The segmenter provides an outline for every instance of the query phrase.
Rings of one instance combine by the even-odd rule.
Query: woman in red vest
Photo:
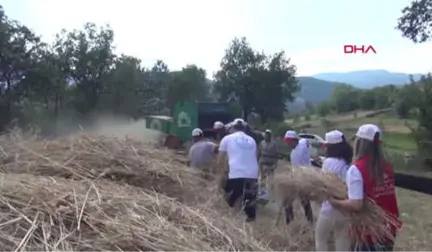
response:
[[[329,201],[334,207],[346,212],[353,212],[361,210],[365,199],[370,198],[388,214],[394,221],[389,222],[387,226],[387,232],[393,237],[383,234],[376,234],[368,233],[364,231],[360,232],[355,229],[351,229],[351,233],[356,241],[359,241],[354,248],[357,251],[392,251],[397,231],[400,228],[399,215],[395,191],[395,185],[393,167],[385,157],[381,145],[381,131],[376,125],[370,124],[366,124],[359,127],[356,136],[354,152],[354,161],[351,167],[347,170],[346,181],[348,192],[348,199],[344,200],[332,199]]]

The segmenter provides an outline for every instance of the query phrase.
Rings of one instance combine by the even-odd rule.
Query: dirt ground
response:
[[[432,198],[428,195],[404,189],[397,188],[397,194],[400,213],[403,223],[402,229],[398,235],[396,242],[395,250],[402,251],[426,251],[432,249]],[[293,232],[302,230],[309,234],[308,242],[312,251],[314,248],[314,238],[313,227],[306,222],[304,215],[299,203],[294,203],[295,209],[295,219],[289,228]],[[270,225],[267,223],[276,223],[279,212],[279,205],[276,203],[269,203],[268,205],[259,207],[257,220],[255,224],[258,229],[260,225]],[[312,203],[315,220],[319,212],[320,204]],[[284,217],[282,214],[279,225],[284,225]]]
[[[432,205],[431,196],[416,192],[397,188],[398,203],[403,223],[402,230],[397,238],[396,245],[396,250],[424,251],[432,249]]]

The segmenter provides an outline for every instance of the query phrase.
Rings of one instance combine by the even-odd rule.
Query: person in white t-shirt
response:
[[[297,133],[289,130],[286,133],[284,137],[284,142],[286,142],[292,149],[290,156],[290,161],[294,169],[299,168],[312,167],[311,163],[310,146],[309,142],[305,139],[299,139]],[[312,223],[313,221],[313,214],[311,205],[309,200],[305,198],[301,198],[301,203],[303,207],[305,215],[308,221]],[[294,214],[292,204],[292,202],[285,205],[285,211],[286,223],[289,224],[294,218]]]
[[[203,131],[199,128],[195,128],[192,132],[193,144],[189,150],[188,161],[188,165],[201,169],[202,169],[205,178],[209,177],[209,170],[214,157],[218,150],[218,146],[210,141],[205,139],[203,135]]]
[[[344,215],[339,211],[331,206],[329,202],[326,201],[322,203],[320,212],[317,220],[315,234],[315,239],[316,251],[328,251],[328,243],[331,235],[334,234],[335,238],[335,251],[350,251],[350,239],[348,235],[348,226]],[[329,172],[333,173],[343,180],[345,179],[348,168],[351,164],[353,156],[353,150],[349,143],[346,140],[342,132],[335,130],[325,134],[326,148],[326,157],[322,165],[322,170],[325,172]]]
[[[235,119],[233,123],[233,128],[234,132],[224,137],[220,143],[219,150],[219,156],[218,160],[220,164],[225,161],[226,157],[228,160],[228,178],[226,182],[225,189],[227,196],[227,201],[230,207],[234,207],[236,202],[239,198],[243,198],[244,210],[247,216],[246,222],[255,220],[256,214],[257,181],[259,170],[257,155],[257,146],[255,140],[243,132],[246,124],[243,119]]]
[[[339,199],[331,198],[328,201],[333,207],[349,213],[360,211],[363,207],[367,198],[368,198],[385,212],[389,218],[385,224],[383,223],[385,227],[381,232],[370,231],[365,227],[356,228],[355,226],[351,228],[350,233],[356,242],[354,251],[392,251],[394,246],[396,236],[402,224],[399,218],[399,211],[396,197],[394,172],[392,165],[384,155],[381,141],[382,133],[380,129],[376,125],[370,124],[364,124],[357,129],[354,147],[354,159],[352,164],[347,171],[346,181],[348,192],[348,199]]]

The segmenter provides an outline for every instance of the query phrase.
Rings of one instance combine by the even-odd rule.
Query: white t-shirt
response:
[[[311,159],[310,161],[311,156],[309,146],[309,142],[305,139],[300,139],[298,144],[297,145],[291,152],[290,157],[292,166],[297,167],[302,166],[306,166],[307,167],[311,166]]]
[[[238,178],[247,178],[258,179],[258,172],[257,147],[256,143],[254,139],[243,132],[236,132],[226,136],[221,140],[219,148],[219,152],[226,152],[228,157],[229,173],[228,177],[231,179]]]
[[[215,144],[209,141],[204,140],[196,142],[192,145],[189,151],[189,159],[191,166],[197,167],[197,166],[209,164],[212,160],[213,159],[214,149],[216,145],[217,144]]]
[[[353,165],[348,169],[346,177],[346,182],[348,190],[348,198],[357,200],[364,199],[364,190],[363,179],[362,175],[359,170],[355,165]]]
[[[323,162],[322,167],[322,171],[326,172],[330,172],[336,174],[340,179],[345,180],[347,173],[348,168],[349,166],[343,159],[333,158],[329,157],[331,158],[326,158]],[[334,218],[343,217],[341,213],[330,205],[328,201],[326,201],[322,203],[322,204],[320,212],[320,215],[330,218]]]

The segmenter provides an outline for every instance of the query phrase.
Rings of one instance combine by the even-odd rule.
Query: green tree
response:
[[[115,114],[127,115],[133,117],[137,117],[139,114],[139,94],[137,91],[141,83],[143,71],[146,71],[140,65],[140,60],[136,58],[124,55],[123,55],[117,59],[112,70],[107,75],[105,84],[101,93],[101,98],[98,105],[99,110],[109,111]]]
[[[432,34],[432,0],[416,0],[411,2],[411,4],[402,10],[402,17],[399,18],[398,22],[397,29],[401,31],[403,36],[406,37],[416,43],[422,43],[430,39]]]
[[[203,101],[208,99],[209,95],[209,87],[207,84],[206,73],[204,69],[200,68],[195,65],[188,65],[180,71],[172,73],[173,78],[173,82],[169,88],[168,93],[168,104],[171,109],[177,102],[184,101]]]
[[[261,69],[265,59],[265,55],[254,51],[250,46],[245,37],[241,38],[235,38],[225,52],[225,55],[221,61],[220,65],[221,69],[215,74],[215,88],[221,99],[226,100],[231,97],[235,97],[239,102],[242,108],[242,113],[245,118],[253,109],[257,94],[256,89],[259,84],[259,80],[256,80],[257,73],[262,73]]]
[[[424,76],[417,84],[421,92],[416,99],[417,103],[416,104],[418,108],[418,128],[415,133],[419,147],[419,149],[430,150],[430,142],[432,139],[432,98],[431,100],[432,94],[432,76],[429,74],[428,76]]]
[[[291,65],[284,52],[280,52],[270,56],[268,56],[261,52],[257,52],[252,49],[245,38],[235,38],[226,51],[221,63],[221,68],[215,75],[215,91],[218,93],[221,100],[226,100],[233,98],[237,100],[242,108],[243,116],[245,117],[254,111],[260,115],[262,122],[272,119],[281,119],[286,109],[286,102],[294,99],[293,94],[299,89],[295,76],[296,66]]]
[[[332,101],[334,105],[337,112],[340,113],[344,113],[348,112],[353,111],[359,108],[359,101],[360,91],[356,88],[350,85],[346,84],[339,84],[335,89],[332,95]]]
[[[365,90],[360,93],[359,101],[359,105],[361,109],[367,110],[371,110],[375,108],[376,106],[376,99],[375,95],[374,90]]]
[[[330,102],[326,101],[321,103],[317,106],[317,112],[319,116],[324,117],[328,115],[331,111],[331,106]]]
[[[286,108],[286,103],[294,100],[294,95],[299,89],[296,78],[295,79],[296,67],[291,65],[289,59],[287,59],[284,52],[282,51],[267,58],[268,64],[264,65],[260,70],[255,72],[257,82],[255,85],[256,89],[254,109],[261,116],[261,123],[265,123],[270,119],[279,121],[283,119]]]
[[[414,108],[416,107],[418,97],[422,96],[419,87],[419,85],[415,84],[411,83],[413,84],[408,84],[400,88],[397,93],[397,97],[395,103],[395,109],[398,116],[402,118],[406,118],[409,116],[409,112]]]
[[[82,30],[67,31],[63,30],[57,37],[54,49],[61,59],[63,71],[73,80],[73,84],[76,85],[75,102],[75,107],[80,113],[85,114],[96,108],[100,94],[103,88],[103,83],[114,64],[115,56],[113,52],[113,45],[114,33],[110,27],[97,27],[95,24],[87,23]]]
[[[25,26],[15,21],[9,19],[6,15],[1,5],[0,8],[0,78],[0,130],[14,118],[13,111],[14,105],[22,99],[22,91],[20,87],[22,80],[26,78],[27,73],[31,70],[33,60],[36,58],[37,51],[41,43],[39,38]]]

